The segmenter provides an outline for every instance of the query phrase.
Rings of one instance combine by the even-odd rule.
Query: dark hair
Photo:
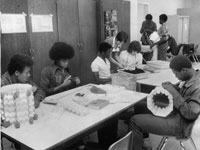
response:
[[[126,43],[128,38],[128,34],[126,32],[122,31],[120,31],[116,36],[116,40],[122,42],[122,40],[125,44]]]
[[[12,75],[17,71],[21,72],[19,73],[23,72],[25,67],[31,67],[33,64],[33,60],[31,59],[32,58],[24,54],[15,54],[17,55],[13,55],[10,60],[7,67],[7,70],[10,75]]]
[[[153,18],[151,14],[147,14],[145,18],[147,20],[152,20]]]
[[[112,46],[106,42],[102,42],[99,47],[99,51],[100,53],[107,52],[110,48],[111,50]]]
[[[180,72],[183,68],[192,68],[192,64],[190,60],[185,56],[181,55],[179,55],[175,57],[171,60],[170,64],[170,68],[175,70],[176,71]]]
[[[139,41],[133,41],[129,44],[127,52],[128,51],[130,53],[132,53],[134,51],[139,53],[140,51],[141,53],[141,45]]]
[[[49,52],[49,55],[50,59],[51,59],[55,61],[62,59],[70,59],[74,57],[74,50],[72,46],[68,44],[67,44],[64,42],[56,42],[51,48]]]
[[[165,23],[168,19],[168,18],[166,14],[161,14],[159,17],[159,19],[164,21]]]

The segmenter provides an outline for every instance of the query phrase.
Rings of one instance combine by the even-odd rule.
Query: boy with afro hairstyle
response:
[[[41,77],[40,84],[41,88],[45,91],[47,96],[59,93],[70,89],[74,87],[79,84],[80,84],[80,80],[78,77],[74,77],[72,78],[69,71],[68,64],[69,60],[73,58],[74,56],[74,50],[72,46],[63,42],[56,42],[52,47],[49,52],[49,56],[54,62],[54,63],[43,68],[42,72],[41,73]]]

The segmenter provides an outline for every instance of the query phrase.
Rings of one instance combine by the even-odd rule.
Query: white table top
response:
[[[168,81],[174,84],[180,81],[176,78],[171,69],[159,69],[161,70],[157,70],[159,71],[155,73],[150,73],[148,77],[148,78],[143,79],[139,80],[137,80],[137,83],[142,84],[156,86],[161,86],[162,83]],[[196,69],[200,69],[200,63],[196,64],[194,62],[193,67]]]
[[[161,69],[163,70],[159,70],[159,72],[154,73],[150,73],[148,77],[145,79],[137,80],[137,83],[142,84],[156,86],[161,86],[162,83],[168,81],[169,81],[174,84],[178,82],[179,81],[175,76],[171,70],[172,69]]]
[[[131,102],[110,104],[100,110],[89,109],[89,113],[85,116],[80,116],[67,111],[66,110],[58,115],[51,115],[56,106],[42,103],[36,111],[39,117],[39,119],[35,121],[33,125],[27,124],[23,124],[19,129],[15,129],[13,126],[6,128],[2,128],[0,131],[14,139],[35,150],[43,150],[51,148],[53,146],[58,145],[74,138],[79,135],[84,133],[88,131],[88,129],[93,128],[103,123],[108,119],[110,119],[121,112],[140,100],[146,97],[146,94],[137,92],[131,91],[133,95],[131,99],[134,100]],[[80,87],[75,89],[67,91],[63,93],[55,95],[61,100],[72,100],[72,96],[76,93],[81,91],[84,87]]]

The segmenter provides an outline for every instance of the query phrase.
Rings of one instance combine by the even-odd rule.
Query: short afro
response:
[[[16,54],[14,55],[13,55],[8,64],[7,69],[8,73],[11,75],[12,75],[17,71],[19,71],[21,73],[24,71],[25,67],[31,67],[33,64],[33,60],[28,55],[22,54]]]
[[[110,48],[111,50],[112,46],[106,42],[102,42],[101,44],[100,42],[99,51],[101,53],[106,53]]]
[[[159,17],[159,19],[164,21],[165,23],[168,19],[168,18],[166,14],[161,14]]]
[[[179,55],[175,57],[171,60],[170,64],[170,68],[175,70],[176,71],[180,72],[183,68],[192,68],[192,64],[190,60],[185,56],[181,55]]]
[[[55,60],[53,61],[57,61],[63,59],[72,59],[74,56],[74,50],[72,46],[68,44],[67,44],[64,42],[56,42],[52,47],[49,52],[49,55],[50,59]]]
[[[153,18],[151,14],[147,14],[145,17],[146,20],[152,20]]]

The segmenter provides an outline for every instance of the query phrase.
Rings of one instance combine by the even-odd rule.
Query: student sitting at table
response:
[[[28,56],[23,54],[15,54],[17,55],[13,55],[9,62],[7,67],[7,71],[1,76],[1,87],[4,86],[12,84],[22,83],[26,84],[30,84],[35,87],[34,97],[35,107],[38,108],[40,103],[45,97],[45,92],[38,87],[30,78],[30,73],[33,63],[32,59]],[[17,143],[13,141],[11,142],[13,142],[16,149],[21,149],[21,146]]]
[[[177,78],[182,82],[175,85],[169,82],[162,83],[162,87],[168,91],[172,95],[174,108],[172,112],[168,116],[164,117],[156,116],[151,113],[142,112],[139,114],[133,116],[130,121],[130,130],[132,130],[134,134],[133,145],[133,150],[142,150],[146,149],[151,150],[150,144],[148,139],[143,139],[143,133],[149,133],[166,136],[174,136],[178,139],[187,139],[190,135],[195,121],[198,117],[200,113],[200,71],[193,68],[191,63],[189,59],[182,55],[178,55],[173,58],[170,63],[170,67]]]
[[[112,48],[113,47],[109,44],[105,42],[102,42],[99,47],[99,51],[98,55],[92,63],[91,65],[91,69],[93,73],[95,79],[95,83],[98,84],[104,84],[111,83],[111,79],[110,64],[109,59]],[[118,122],[119,121],[115,120],[113,121],[104,127],[98,130],[98,136],[99,144],[100,144],[102,148],[107,149],[112,143],[116,141],[117,136]]]
[[[45,91],[47,96],[59,93],[70,89],[75,87],[76,85],[80,84],[80,79],[77,77],[71,77],[70,72],[68,66],[69,60],[73,58],[74,56],[74,50],[72,46],[63,42],[56,42],[52,47],[49,52],[49,56],[54,62],[54,63],[43,68],[42,72],[41,73],[41,77],[40,84],[41,88]]]
[[[92,70],[96,85],[97,84],[102,84],[111,83],[111,76],[110,67],[111,67],[109,59],[112,48],[113,47],[109,44],[105,42],[102,42],[99,47],[99,51],[98,55],[93,61],[91,64],[91,70]]]
[[[131,70],[135,70],[136,67],[140,65],[142,65],[143,57],[141,53],[140,54],[141,50],[141,46],[139,41],[132,41],[128,47],[128,50],[122,51],[119,56],[120,60],[120,62],[125,69]]]
[[[33,64],[33,63],[32,59],[28,56],[23,54],[15,54],[17,55],[13,55],[8,64],[7,68],[7,72],[4,73],[1,78],[1,86],[3,86],[11,84],[22,83],[26,83],[30,84],[35,87],[36,91],[34,93],[34,97],[35,107],[38,108],[40,103],[45,97],[45,92],[34,83],[30,78],[31,75],[30,74],[31,68]]]

